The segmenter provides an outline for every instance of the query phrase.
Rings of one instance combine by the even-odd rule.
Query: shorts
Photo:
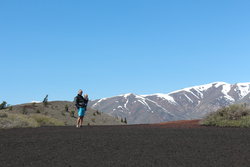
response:
[[[86,108],[79,108],[78,111],[78,116],[81,117],[85,116]]]

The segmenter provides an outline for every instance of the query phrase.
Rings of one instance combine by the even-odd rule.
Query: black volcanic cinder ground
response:
[[[184,166],[189,167],[198,166],[196,167],[211,166],[226,167],[233,166],[237,167],[244,166],[250,166],[250,129],[231,128],[193,127],[158,125],[152,126],[144,125],[138,126],[105,126],[85,127],[78,129],[71,127],[52,127],[0,130],[0,167],[13,166],[49,166],[53,167],[102,166],[139,166],[143,167],[150,166],[177,167]]]

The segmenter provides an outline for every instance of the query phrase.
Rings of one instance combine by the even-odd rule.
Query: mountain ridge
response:
[[[114,116],[123,117],[127,117],[129,124],[152,123],[158,123],[162,122],[189,119],[199,119],[203,117],[207,114],[216,110],[221,107],[236,103],[249,103],[250,91],[250,83],[241,83],[231,84],[224,82],[214,82],[207,84],[201,85],[185,88],[168,93],[160,93],[145,95],[138,95],[133,93],[129,93],[102,99],[95,100],[89,103],[92,107],[110,115]]]

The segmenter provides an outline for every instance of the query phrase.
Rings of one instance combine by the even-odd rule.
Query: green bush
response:
[[[226,107],[224,107],[220,109],[215,112],[208,115],[202,122],[203,125],[216,126],[220,126],[224,127],[228,126],[233,127],[250,127],[250,108],[245,105],[246,104],[237,104]]]

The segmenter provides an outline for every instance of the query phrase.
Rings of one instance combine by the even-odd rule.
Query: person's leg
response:
[[[85,115],[86,109],[87,108],[83,108],[82,112],[83,111],[82,115],[83,113],[83,116],[81,118],[81,126],[83,126],[83,120]]]
[[[77,122],[77,127],[81,126],[80,125],[80,120],[81,122],[80,117],[78,117]]]
[[[83,115],[80,119],[80,126],[84,125],[83,124]]]
[[[82,118],[82,124],[81,124],[83,127],[83,122],[84,116]]]

